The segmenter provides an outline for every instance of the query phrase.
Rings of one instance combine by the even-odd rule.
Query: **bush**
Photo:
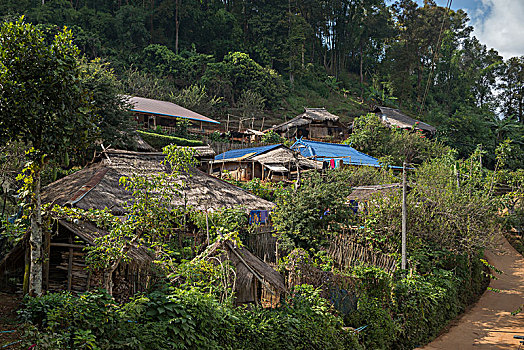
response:
[[[196,146],[202,146],[203,142],[199,140],[191,140],[173,136],[162,135],[154,133],[146,132],[141,130],[137,130],[138,133],[143,140],[156,149],[161,149],[168,145],[172,144],[179,146],[189,146],[193,147]]]
[[[212,296],[196,290],[171,289],[138,296],[126,305],[115,305],[106,293],[99,291],[89,292],[77,297],[67,294],[51,294],[38,298],[27,298],[22,312],[23,320],[32,325],[27,327],[26,340],[32,344],[36,343],[42,349],[216,349],[359,349],[358,340],[352,332],[342,329],[342,320],[333,314],[327,302],[310,286],[300,286],[292,293],[292,297],[277,309],[248,308],[234,308],[226,303],[221,304]]]

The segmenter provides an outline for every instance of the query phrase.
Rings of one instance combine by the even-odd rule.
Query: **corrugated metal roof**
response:
[[[273,145],[270,145],[258,147],[242,149],[237,149],[228,151],[218,155],[213,159],[217,160],[223,160],[230,159],[245,158],[258,155],[263,153],[281,146],[281,144],[277,144]]]
[[[131,111],[162,116],[181,118],[210,123],[221,124],[219,122],[171,102],[163,101],[140,97],[126,96],[129,98],[129,102],[134,106]]]
[[[295,142],[291,148],[294,149],[298,149],[303,156],[308,157],[313,157],[317,160],[331,160],[329,159],[341,160],[346,164],[380,167],[380,165],[377,159],[366,154],[362,153],[347,145],[328,143],[301,139]]]

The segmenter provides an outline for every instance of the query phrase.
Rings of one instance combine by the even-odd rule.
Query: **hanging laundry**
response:
[[[268,210],[251,210],[249,216],[249,224],[259,225],[260,224],[264,224],[268,222],[270,213]]]
[[[335,161],[334,159],[330,159],[330,165],[331,169],[334,169],[335,167]]]

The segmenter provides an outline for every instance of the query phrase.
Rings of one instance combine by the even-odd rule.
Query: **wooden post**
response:
[[[208,212],[206,209],[206,227],[207,241],[208,246],[210,243],[209,226],[208,216]]]
[[[24,275],[23,284],[23,294],[25,295],[29,293],[29,286],[30,266],[30,246],[26,244],[25,261]]]
[[[227,114],[227,118],[226,129],[226,133],[227,133],[229,129],[230,116],[231,115]]]
[[[402,202],[402,254],[401,267],[404,271],[406,269],[407,261],[406,252],[407,220],[407,213],[406,194],[407,190],[406,173],[406,162],[403,162],[403,179]]]
[[[260,131],[263,131],[265,119],[265,114],[263,117],[261,126]]]
[[[50,233],[47,229],[45,233],[45,239],[44,268],[44,276],[45,290],[49,290],[49,279],[50,259],[50,253],[51,241],[50,243],[51,235]]]
[[[72,283],[72,274],[73,254],[73,249],[71,246],[69,249],[68,269],[68,279],[67,290],[70,291],[71,291]],[[72,237],[70,233],[69,239],[69,243],[72,244]]]
[[[91,278],[92,274],[92,270],[90,267],[89,269],[86,281],[86,291],[89,291],[90,287]]]
[[[252,165],[252,170],[251,179],[252,181],[255,177],[255,163],[253,160]]]

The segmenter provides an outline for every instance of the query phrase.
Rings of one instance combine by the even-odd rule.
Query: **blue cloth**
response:
[[[268,222],[270,213],[268,210],[252,210],[249,215],[249,224],[264,224]]]

